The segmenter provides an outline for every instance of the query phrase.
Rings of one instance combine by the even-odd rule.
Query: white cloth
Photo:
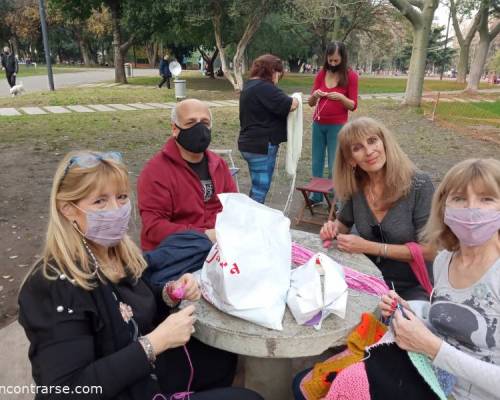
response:
[[[298,324],[302,325],[307,323],[309,325],[314,316],[314,325],[315,329],[320,330],[322,321],[331,313],[335,314],[341,318],[345,318],[348,294],[342,266],[324,254],[318,252],[305,264],[294,269],[291,276],[291,284],[287,298],[287,304],[296,320]],[[324,275],[324,282],[322,283],[320,275]]]
[[[299,104],[296,110],[288,114],[287,121],[287,142],[286,165],[286,172],[292,176],[296,174],[297,166],[301,155],[303,136],[303,112],[302,97],[301,93],[293,93],[291,97],[297,99]]]

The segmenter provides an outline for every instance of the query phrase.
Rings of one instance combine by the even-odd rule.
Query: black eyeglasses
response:
[[[386,243],[386,239],[384,233],[382,229],[381,224],[374,224],[376,225],[371,225],[372,233],[376,240],[382,243]]]

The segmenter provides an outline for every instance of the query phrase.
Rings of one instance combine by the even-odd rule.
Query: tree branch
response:
[[[470,43],[474,37],[478,28],[480,22],[481,16],[481,15],[480,11],[478,11],[475,16],[472,24],[470,27],[470,29],[465,38],[466,43]]]
[[[491,31],[489,35],[490,39],[490,43],[500,32],[500,22],[497,22],[497,23],[493,29]]]
[[[416,7],[422,10],[424,6],[424,1],[422,0],[408,0],[408,1],[411,5]]]
[[[393,6],[397,8],[402,14],[404,16],[410,21],[412,25],[416,28],[421,26],[423,22],[421,13],[414,8],[407,0],[389,0]]]
[[[135,34],[131,34],[131,35],[127,41],[123,43],[120,47],[120,53],[121,51],[123,55],[127,50],[128,50],[133,43],[135,39]]]
[[[450,0],[450,5],[449,3],[450,8],[450,12],[452,17],[452,22],[456,37],[461,47],[463,46],[464,38],[461,31],[460,26],[457,15],[457,10],[456,5],[454,0]]]

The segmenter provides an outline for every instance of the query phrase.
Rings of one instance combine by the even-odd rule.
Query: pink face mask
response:
[[[497,234],[500,227],[500,211],[491,209],[467,208],[456,208],[446,207],[445,210],[444,222],[451,230],[462,244],[468,246],[479,246],[491,239],[494,234]]]
[[[94,211],[86,211],[74,205],[86,214],[87,228],[84,237],[104,247],[113,247],[119,243],[127,232],[131,213],[131,205],[129,200],[127,203],[120,207],[112,210]]]

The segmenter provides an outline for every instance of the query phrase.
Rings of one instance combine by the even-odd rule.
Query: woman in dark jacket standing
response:
[[[277,57],[270,54],[265,54],[254,60],[250,72],[250,79],[245,83],[240,96],[240,133],[238,141],[238,147],[243,157],[248,163],[252,184],[249,197],[260,203],[264,203],[271,184],[277,154],[280,143],[287,141],[287,129],[286,125],[288,113],[295,110],[298,106],[298,101],[287,95],[276,86],[284,71],[282,61]]]
[[[19,295],[19,320],[30,342],[29,356],[35,383],[40,389],[34,399],[97,399],[138,400],[165,399],[176,393],[176,399],[209,400],[235,399],[258,400],[262,397],[244,389],[230,388],[234,375],[237,356],[205,345],[192,338],[195,308],[191,305],[178,312],[170,311],[183,298],[194,301],[201,296],[196,280],[189,274],[158,288],[150,288],[141,277],[146,265],[139,249],[126,234],[131,211],[130,184],[127,171],[118,152],[103,153],[86,151],[69,153],[59,165],[53,183],[50,201],[50,215],[43,256],[26,278]],[[189,396],[186,390],[196,392]]]

